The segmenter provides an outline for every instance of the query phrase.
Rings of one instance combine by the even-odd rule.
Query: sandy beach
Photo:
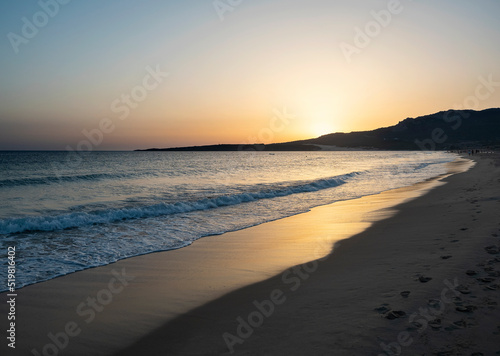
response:
[[[500,224],[498,213],[500,198],[498,161],[481,156],[472,170],[443,179],[446,184],[416,199],[399,205],[393,217],[376,222],[367,230],[336,245],[333,254],[323,259],[290,269],[271,279],[239,290],[182,316],[146,337],[119,355],[152,354],[167,354],[190,355],[204,354],[285,355],[315,354],[320,355],[421,355],[495,355],[500,351],[500,313],[498,307],[499,246]]]
[[[318,0],[94,1],[40,0],[32,1],[3,1],[0,13],[1,42],[0,135],[0,356],[162,356],[166,355],[347,356],[475,356],[500,356],[500,25],[500,0],[386,1]]]
[[[106,266],[75,273],[18,290],[16,348],[14,352],[2,342],[2,355],[211,355],[219,354],[264,355],[399,355],[467,355],[478,353],[493,355],[500,350],[499,276],[500,272],[500,221],[498,217],[500,198],[500,169],[497,155],[474,156],[475,166],[463,173],[454,174],[404,188],[313,209],[309,212],[231,233],[203,238],[187,248],[135,257]],[[461,159],[449,165],[450,174],[466,170],[472,163],[466,159]],[[2,303],[0,313],[6,316],[8,304]],[[8,328],[4,317],[1,327]]]

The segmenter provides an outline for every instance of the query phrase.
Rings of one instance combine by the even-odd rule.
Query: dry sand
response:
[[[16,352],[6,348],[5,342],[0,345],[1,354],[14,355],[48,354],[71,355],[108,355],[132,344],[122,355],[167,355],[230,354],[265,355],[382,355],[387,344],[392,347],[392,354],[424,355],[469,355],[475,352],[491,355],[500,350],[500,315],[498,307],[500,259],[494,246],[500,246],[500,181],[500,169],[490,158],[478,159],[478,164],[472,170],[443,179],[447,184],[434,180],[407,188],[313,209],[311,212],[231,233],[201,239],[188,248],[132,258],[107,266],[76,273],[18,290]],[[333,254],[329,254],[334,242],[355,235],[335,246]],[[0,315],[6,315],[6,305],[1,303]],[[112,271],[132,277],[116,277]],[[400,294],[404,291],[410,292],[406,298]],[[390,208],[403,202],[396,210]]]
[[[500,168],[488,159],[479,159],[476,167],[468,172],[445,179],[447,184],[399,207],[396,216],[376,223],[366,231],[340,243],[328,258],[289,270],[269,280],[239,290],[186,314],[146,337],[121,355],[147,354],[202,355],[229,354],[229,344],[237,355],[366,355],[389,354],[422,355],[493,355],[500,351],[500,331],[499,292],[500,256],[497,249],[488,246],[500,246],[500,184]],[[410,292],[406,299],[400,292]]]

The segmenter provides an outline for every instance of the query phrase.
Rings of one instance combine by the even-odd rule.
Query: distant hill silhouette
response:
[[[381,149],[456,149],[468,146],[500,146],[500,108],[479,111],[468,110],[458,111],[451,110],[414,118],[408,118],[393,126],[367,131],[344,133],[336,133],[325,135],[315,139],[304,140],[299,142],[305,144],[330,145],[341,147],[371,147]]]
[[[308,151],[339,148],[395,150],[453,150],[471,147],[478,148],[500,148],[500,108],[493,108],[480,111],[468,110],[449,110],[415,118],[408,118],[393,126],[373,130],[347,133],[334,133],[321,136],[317,138],[284,143],[269,144],[239,145],[235,144],[223,145],[199,146],[161,149],[155,148],[146,151],[243,151],[247,150],[266,151]]]
[[[239,145],[235,144],[221,144],[217,145],[195,146],[186,147],[164,148],[153,148],[142,150],[135,150],[138,151],[317,151],[322,149],[315,145],[296,143],[278,143],[276,144],[243,144]]]

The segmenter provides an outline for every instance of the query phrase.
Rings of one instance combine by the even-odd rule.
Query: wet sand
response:
[[[18,326],[16,350],[14,355],[43,354],[78,355],[109,355],[128,347],[121,354],[175,355],[198,354],[303,354],[307,353],[345,355],[383,353],[380,344],[394,343],[408,328],[412,343],[401,348],[408,350],[431,350],[458,346],[449,338],[467,339],[462,335],[493,337],[487,332],[498,332],[498,323],[487,315],[499,315],[494,303],[485,299],[498,297],[495,281],[485,282],[476,280],[496,272],[495,262],[487,262],[495,255],[483,248],[500,243],[492,234],[499,234],[499,170],[490,159],[479,159],[478,165],[472,170],[446,178],[444,182],[433,180],[410,187],[312,209],[310,212],[235,232],[201,239],[188,248],[136,257],[103,267],[91,269],[18,290]],[[446,279],[454,283],[454,277],[472,292],[464,295],[452,288],[446,296],[464,299],[446,303],[438,326],[410,324],[412,313],[428,307],[429,299],[439,299]],[[447,331],[458,316],[466,319],[455,329]],[[464,273],[473,268],[478,274],[472,277]],[[478,320],[490,320],[490,326],[484,326]],[[401,291],[411,291],[407,298],[400,296]],[[354,236],[336,245],[331,255],[333,243]],[[424,284],[418,277],[433,278]],[[3,302],[0,311],[5,316],[6,306]],[[480,346],[493,348],[491,341]],[[411,319],[424,323],[421,316]],[[475,350],[474,345],[460,348]],[[477,308],[467,312],[469,304]],[[461,305],[466,311],[456,311]]]
[[[500,287],[500,216],[500,170],[498,159],[475,157],[477,165],[467,172],[444,179],[446,184],[417,199],[399,205],[393,217],[377,222],[367,230],[336,245],[333,253],[326,258],[290,269],[266,281],[246,287],[192,311],[167,324],[119,355],[149,354],[202,355],[228,354],[245,355],[459,355],[495,355],[500,351],[500,311],[498,307]]]

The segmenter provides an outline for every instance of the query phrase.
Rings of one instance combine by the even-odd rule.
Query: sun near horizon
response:
[[[6,36],[1,43],[0,150],[18,149],[53,150],[75,149],[82,140],[91,141],[93,150],[124,150],[153,147],[168,147],[225,143],[282,142],[311,138],[330,133],[369,130],[392,125],[403,119],[455,108],[480,109],[500,106],[500,48],[497,44],[500,28],[496,14],[500,13],[500,3],[493,1],[379,1],[364,2],[315,0],[309,1],[261,0],[230,5],[226,1],[195,4],[172,2],[74,2],[59,5],[53,16],[39,14],[45,11],[37,2],[2,3],[0,29]]]

